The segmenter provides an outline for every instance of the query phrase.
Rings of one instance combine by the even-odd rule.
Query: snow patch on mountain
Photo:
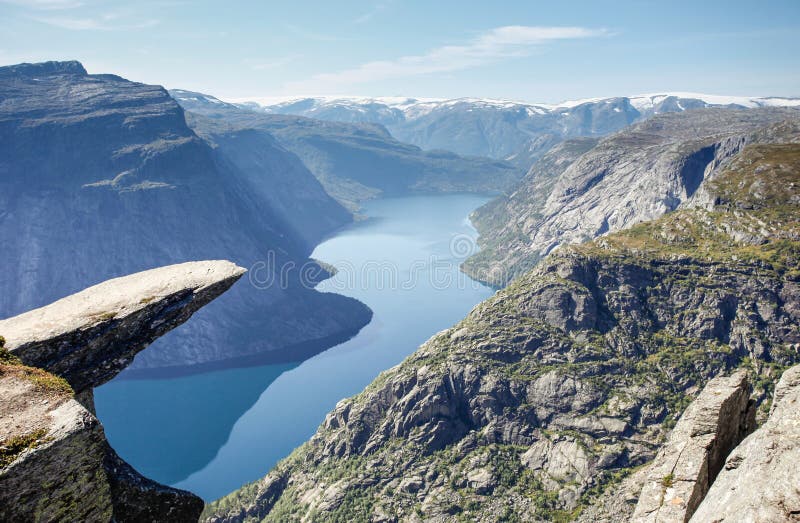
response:
[[[295,96],[273,97],[253,97],[228,100],[233,104],[255,105],[268,112],[280,112],[297,104],[303,104],[303,112],[340,107],[352,110],[367,110],[376,106],[383,106],[401,111],[409,119],[421,117],[439,109],[456,107],[509,110],[520,109],[532,116],[546,114],[555,110],[572,108],[591,103],[610,103],[626,97],[631,105],[641,112],[650,111],[669,98],[676,98],[680,110],[685,107],[680,103],[680,99],[697,100],[709,106],[740,106],[745,108],[766,107],[785,107],[800,106],[800,98],[731,96],[683,92],[666,92],[614,98],[605,98],[599,97],[565,101],[557,104],[539,103],[511,100],[483,98],[457,98],[453,99],[405,97],[320,96],[300,97]]]

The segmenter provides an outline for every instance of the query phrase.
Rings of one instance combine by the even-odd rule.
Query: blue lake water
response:
[[[367,202],[362,211],[369,218],[348,227],[317,247],[312,256],[337,266],[339,274],[318,286],[319,291],[339,293],[357,298],[374,310],[373,321],[354,338],[302,362],[223,370],[170,379],[116,379],[95,390],[96,408],[109,440],[118,453],[143,474],[165,484],[190,490],[210,501],[266,474],[276,463],[309,438],[338,401],[359,392],[382,371],[396,365],[432,335],[462,319],[473,306],[494,292],[463,275],[457,265],[474,251],[475,232],[466,216],[489,198],[472,195],[451,195],[390,198]]]

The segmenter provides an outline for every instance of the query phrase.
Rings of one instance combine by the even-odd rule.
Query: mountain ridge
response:
[[[683,112],[657,115],[603,138],[583,138],[567,140],[555,146],[538,160],[511,194],[501,196],[473,212],[471,217],[480,234],[478,242],[483,249],[466,261],[463,267],[468,274],[496,286],[503,285],[532,267],[550,252],[564,244],[579,243],[659,216],[688,203],[706,180],[712,177],[747,144],[800,141],[800,111],[796,108],[761,108],[740,110],[707,108]]]
[[[680,209],[655,220],[550,254],[542,263],[478,306],[460,323],[434,336],[401,364],[384,372],[360,394],[340,402],[310,439],[263,478],[206,507],[204,522],[313,520],[318,521],[566,521],[578,519],[618,483],[652,460],[685,408],[710,379],[742,367],[753,384],[757,419],[766,418],[775,381],[784,369],[798,362],[800,306],[798,226],[800,144],[784,143],[747,145],[714,179],[706,181],[711,206]],[[626,521],[634,509],[628,504],[614,521]]]
[[[521,106],[546,110],[561,108],[570,108],[585,104],[617,99],[628,99],[636,107],[654,106],[668,98],[679,98],[697,100],[709,105],[736,105],[746,108],[773,106],[800,106],[800,97],[780,96],[752,96],[728,95],[675,91],[665,91],[652,93],[618,96],[594,97],[562,101],[555,103],[496,98],[466,97],[452,98],[385,96],[370,97],[366,96],[343,95],[252,97],[240,97],[224,100],[214,97],[221,102],[237,106],[255,104],[266,110],[271,109],[278,110],[281,106],[302,103],[318,108],[326,105],[343,104],[361,105],[382,104],[389,107],[405,110],[412,114],[419,113],[415,106],[426,105],[433,107],[463,103],[500,107]]]
[[[568,138],[587,136],[600,136],[617,131],[630,124],[658,114],[710,107],[740,109],[767,106],[799,106],[800,98],[723,96],[676,92],[668,93],[583,99],[551,104],[540,104],[517,101],[473,98],[442,99],[334,97],[302,97],[279,101],[264,99],[249,102],[237,101],[239,105],[274,114],[292,114],[333,121],[378,123],[386,126],[396,139],[428,149],[443,149],[462,154],[514,160],[517,165],[527,170],[533,161],[548,149],[540,144],[532,154],[519,155],[534,143],[548,137],[552,143]]]
[[[351,210],[357,210],[360,201],[378,196],[399,196],[416,193],[464,192],[497,193],[510,188],[523,174],[521,170],[505,162],[485,158],[465,157],[443,150],[423,151],[419,147],[397,141],[380,123],[346,122],[314,119],[302,116],[263,113],[223,102],[210,95],[174,89],[171,94],[188,112],[190,125],[201,135],[247,129],[272,136],[283,146],[298,156],[324,186],[326,191]]]

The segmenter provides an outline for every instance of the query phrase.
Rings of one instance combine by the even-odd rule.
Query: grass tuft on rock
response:
[[[26,434],[11,437],[1,442],[0,443],[0,469],[4,468],[14,462],[20,454],[29,449],[32,449],[51,440],[47,436],[47,429],[42,428]]]
[[[55,394],[59,396],[73,396],[74,392],[72,388],[66,380],[41,369],[27,366],[15,355],[5,348],[5,338],[0,335],[0,376],[7,375],[15,375],[32,383],[41,391],[47,393]]]

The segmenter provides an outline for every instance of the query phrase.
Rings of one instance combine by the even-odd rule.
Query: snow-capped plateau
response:
[[[529,109],[532,114],[542,114],[561,109],[569,109],[587,104],[610,103],[615,100],[626,99],[638,110],[650,110],[671,98],[699,101],[708,106],[739,106],[743,108],[768,107],[787,107],[800,106],[800,98],[782,97],[732,96],[684,92],[666,92],[616,97],[599,97],[565,101],[558,103],[536,103],[514,100],[470,97],[449,99],[443,98],[341,96],[304,96],[250,97],[232,99],[227,102],[238,105],[257,106],[267,112],[283,112],[282,109],[303,105],[306,111],[320,110],[334,107],[343,107],[367,112],[369,107],[382,106],[399,110],[411,117],[417,117],[439,108],[469,105],[477,108],[506,110],[524,108]]]
[[[295,115],[330,121],[353,123],[371,123],[383,125],[396,139],[427,149],[445,149],[461,155],[509,159],[525,169],[553,144],[566,138],[601,136],[618,130],[656,114],[712,107],[735,109],[749,109],[763,107],[800,107],[800,98],[714,95],[684,92],[663,92],[640,95],[573,100],[554,104],[484,98],[458,98],[452,99],[393,96],[389,97],[341,96],[271,97],[252,97],[225,101],[207,96],[209,104],[228,103],[242,108],[274,114]],[[197,93],[179,93],[175,96],[198,97]]]

